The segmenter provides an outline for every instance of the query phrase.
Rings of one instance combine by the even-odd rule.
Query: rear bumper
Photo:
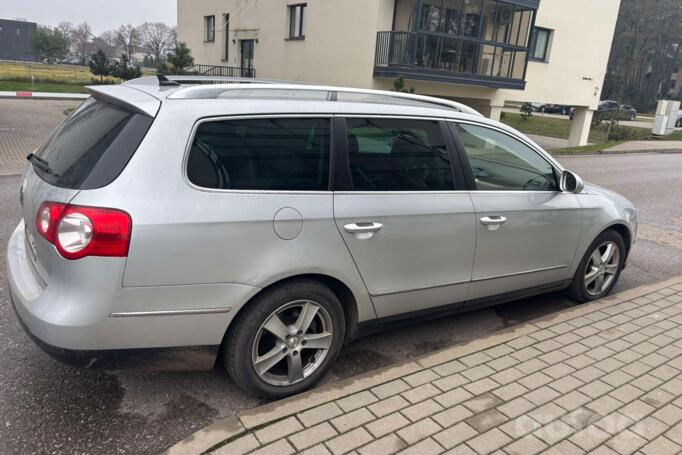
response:
[[[52,273],[45,284],[38,278],[26,254],[23,222],[10,237],[7,254],[8,288],[12,305],[25,331],[39,347],[59,361],[74,366],[112,369],[133,368],[175,370],[196,370],[212,368],[225,332],[235,312],[229,307],[236,306],[257,292],[257,288],[234,284],[125,288],[121,286],[125,262],[116,258],[86,258],[89,262],[72,261],[52,267]],[[219,308],[219,313],[202,313],[201,308]],[[75,270],[76,266],[87,271]]]
[[[78,368],[111,370],[128,369],[157,370],[200,370],[211,369],[214,365],[221,345],[203,346],[152,348],[98,350],[78,350],[61,348],[50,344],[35,336],[19,315],[11,291],[10,300],[18,320],[27,336],[42,350],[54,359],[65,365]]]

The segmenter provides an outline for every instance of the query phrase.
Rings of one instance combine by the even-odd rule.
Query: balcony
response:
[[[393,30],[377,32],[374,68],[374,78],[393,78],[403,75],[406,79],[455,84],[465,84],[489,87],[521,90],[525,88],[525,77],[535,13],[538,6],[537,0],[434,0],[427,4],[420,0],[396,0]]]

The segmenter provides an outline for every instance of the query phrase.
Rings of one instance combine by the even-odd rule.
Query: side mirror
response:
[[[570,171],[566,170],[562,174],[560,184],[561,191],[565,192],[574,193],[580,193],[584,187],[584,183],[582,179],[576,174]]]

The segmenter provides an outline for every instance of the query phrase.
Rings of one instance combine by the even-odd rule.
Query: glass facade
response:
[[[474,79],[491,79],[491,86],[496,79],[510,86],[523,84],[529,52],[531,30],[533,26],[537,3],[532,0],[396,0],[394,31],[378,33],[375,67],[398,65],[411,67],[415,69],[464,75]]]

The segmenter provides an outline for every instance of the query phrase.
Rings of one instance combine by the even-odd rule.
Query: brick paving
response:
[[[78,106],[80,102],[75,101],[14,99],[0,99],[0,175],[22,174],[26,161],[26,155],[42,144],[48,137],[52,130],[65,118],[64,110]]]
[[[332,397],[334,392],[311,392],[306,400],[319,405],[295,411],[301,400],[296,397],[255,410],[249,418],[256,419],[234,431],[235,437],[213,447],[215,454],[272,453],[340,454],[344,453],[377,455],[393,453],[436,454],[499,454],[572,453],[665,455],[682,452],[682,282],[678,279],[653,292],[623,301],[606,300],[582,306],[526,324],[512,335],[493,335],[476,350],[468,353],[452,348],[418,360],[416,368],[406,368],[404,374],[368,388],[325,402],[325,393]],[[258,419],[269,412],[268,407],[287,416],[258,425]]]

